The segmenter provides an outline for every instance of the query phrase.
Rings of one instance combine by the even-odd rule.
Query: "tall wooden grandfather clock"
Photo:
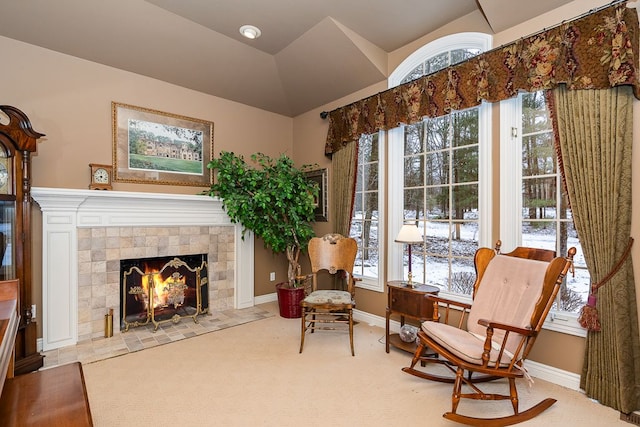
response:
[[[0,280],[19,279],[19,298],[20,322],[15,344],[15,373],[20,374],[36,370],[43,366],[43,357],[37,350],[37,328],[36,321],[32,308],[32,281],[31,232],[31,153],[36,151],[36,141],[45,135],[33,130],[30,121],[23,112],[12,106],[0,105],[0,109],[7,117],[0,117]]]

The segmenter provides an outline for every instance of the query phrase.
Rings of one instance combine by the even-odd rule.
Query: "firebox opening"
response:
[[[208,292],[208,271],[207,254],[197,254],[174,257],[163,257],[128,259],[120,261],[120,311],[121,315],[120,324],[120,330],[128,331],[130,327],[135,327],[152,323],[155,331],[163,323],[170,322],[177,323],[184,317],[192,318],[197,323],[197,316],[208,312],[209,307]]]

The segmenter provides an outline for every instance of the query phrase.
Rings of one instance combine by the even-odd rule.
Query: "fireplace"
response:
[[[222,208],[222,201],[208,196],[176,194],[86,190],[33,187],[31,193],[42,213],[42,306],[40,310],[43,328],[42,349],[46,351],[76,344],[81,341],[104,338],[106,314],[113,310],[113,318],[117,323],[120,318],[119,299],[120,260],[164,256],[180,256],[204,253],[208,254],[208,309],[210,313],[252,307],[254,303],[253,235],[247,232],[242,239],[241,225],[232,223]],[[120,333],[119,327],[113,333]]]
[[[130,328],[152,324],[155,332],[162,323],[178,323],[184,318],[189,318],[197,323],[199,315],[207,313],[209,307],[207,254],[128,259],[120,260],[120,330],[126,331]]]

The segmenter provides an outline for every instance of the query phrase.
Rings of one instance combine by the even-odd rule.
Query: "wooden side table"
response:
[[[387,284],[388,300],[386,311],[386,332],[385,336],[386,348],[386,352],[389,353],[390,345],[408,352],[414,353],[416,346],[414,342],[405,342],[401,340],[398,334],[390,334],[389,322],[391,314],[400,314],[400,324],[404,326],[406,317],[422,322],[431,319],[433,314],[433,303],[426,298],[427,294],[437,295],[439,291],[437,287],[413,282],[413,287],[407,285],[406,281],[389,281]]]

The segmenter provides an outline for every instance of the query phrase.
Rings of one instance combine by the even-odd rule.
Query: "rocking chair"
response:
[[[424,321],[418,334],[419,342],[409,367],[404,367],[403,371],[425,379],[453,384],[452,401],[452,410],[443,414],[444,418],[464,424],[476,426],[503,426],[515,424],[535,417],[555,403],[555,399],[547,398],[523,412],[519,412],[516,379],[528,377],[524,362],[532,348],[576,252],[576,248],[570,247],[567,258],[555,257],[555,251],[520,247],[507,254],[500,254],[501,241],[497,241],[496,249],[482,248],[477,250],[474,260],[476,272],[473,295],[473,304],[466,304],[431,295],[426,295],[434,304],[434,321]],[[481,400],[510,400],[515,414],[497,418],[479,418],[458,414],[457,410],[461,398]],[[508,378],[509,394],[485,393],[478,387],[478,383],[500,379]],[[443,375],[434,371],[434,364],[442,366],[456,375]],[[452,325],[454,309],[460,316],[456,326]],[[463,386],[470,388],[469,392],[463,393]],[[444,312],[444,318],[440,317],[439,309]],[[467,317],[467,330],[463,329]],[[421,368],[415,368],[419,361]]]

